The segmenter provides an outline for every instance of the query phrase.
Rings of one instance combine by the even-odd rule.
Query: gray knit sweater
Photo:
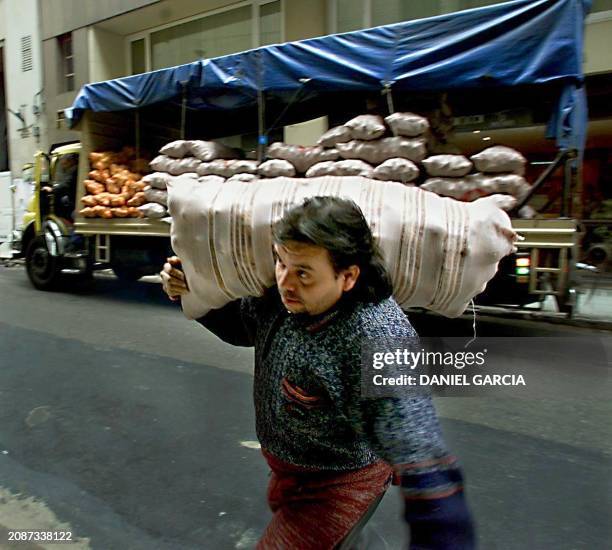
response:
[[[376,304],[342,300],[337,307],[321,316],[292,315],[285,310],[276,289],[272,289],[263,297],[238,300],[201,318],[199,322],[225,341],[235,345],[255,347],[255,368],[254,391],[257,436],[263,448],[283,461],[299,466],[338,471],[363,467],[382,458],[392,465],[411,464],[440,459],[448,454],[431,399],[427,396],[366,399],[361,396],[361,343],[364,338],[382,343],[391,340],[417,336],[403,312],[391,297]]]

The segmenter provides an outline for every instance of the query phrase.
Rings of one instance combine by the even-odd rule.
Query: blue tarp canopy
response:
[[[228,116],[235,111],[244,120],[255,121],[262,98],[291,105],[312,100],[330,93],[371,93],[390,92],[392,97],[410,92],[444,91],[486,87],[492,88],[556,84],[557,95],[549,128],[549,137],[556,137],[558,147],[583,149],[587,116],[582,67],[584,19],[590,7],[590,0],[516,0],[470,10],[347,33],[270,46],[138,75],[85,85],[65,115],[73,127],[87,109],[96,112],[140,109],[149,106],[185,101],[188,109]]]

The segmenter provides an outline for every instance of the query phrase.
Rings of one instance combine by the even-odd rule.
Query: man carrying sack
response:
[[[364,340],[384,342],[417,336],[414,330],[392,296],[392,286],[379,249],[359,207],[351,201],[334,197],[313,197],[286,213],[273,227],[276,284],[261,297],[241,298],[196,320],[229,344],[255,347],[254,391],[257,435],[272,473],[268,490],[268,502],[274,515],[256,548],[268,550],[279,549],[321,550],[355,548],[359,532],[378,504],[393,477],[401,487],[405,503],[404,519],[410,525],[410,549],[463,550],[475,548],[474,528],[464,494],[462,474],[455,459],[446,448],[430,396],[365,399],[361,394],[361,344]],[[164,291],[175,301],[190,291],[178,258],[172,257],[161,272]]]

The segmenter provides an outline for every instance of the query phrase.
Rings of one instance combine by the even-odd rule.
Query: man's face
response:
[[[327,250],[318,246],[295,242],[289,242],[282,245],[274,245],[276,259],[275,276],[283,304],[290,313],[305,313],[311,315],[323,313],[335,305],[341,297],[343,293],[353,288],[359,275],[359,267],[355,265],[336,273]]]

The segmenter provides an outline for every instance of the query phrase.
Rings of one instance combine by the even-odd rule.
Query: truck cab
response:
[[[61,276],[65,274],[87,275],[91,270],[88,251],[84,247],[85,242],[75,234],[73,228],[78,176],[78,168],[81,146],[79,142],[52,146],[48,154],[40,151],[35,156],[33,165],[24,167],[24,170],[33,170],[34,192],[23,220],[21,237],[16,246],[18,255],[25,257],[27,273],[30,280],[35,287],[42,290],[47,290],[56,286]]]

